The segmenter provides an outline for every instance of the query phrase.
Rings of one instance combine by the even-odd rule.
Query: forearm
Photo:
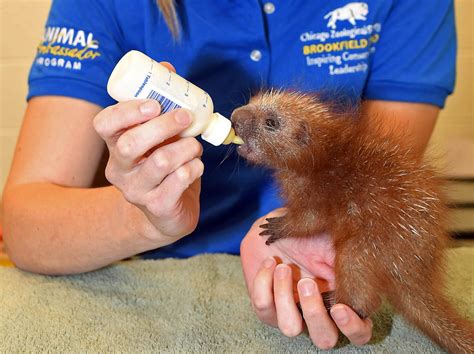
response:
[[[418,153],[422,156],[427,146],[437,120],[439,108],[431,105],[419,103],[413,103],[389,101],[380,101],[370,100],[364,102],[362,107],[365,119],[376,120],[380,120],[384,129],[389,132],[397,131],[404,136],[405,143],[410,145],[414,152]]]
[[[93,270],[144,251],[161,246],[158,240],[152,240],[142,236],[139,228],[144,224],[143,220],[137,220],[145,217],[138,208],[128,203],[114,186],[96,189],[67,188],[47,183],[38,183],[14,186],[6,189],[4,196],[4,236],[8,254],[18,267],[29,271],[48,274],[59,274],[78,273]]]

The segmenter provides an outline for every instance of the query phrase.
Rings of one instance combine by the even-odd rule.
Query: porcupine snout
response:
[[[256,163],[263,162],[263,156],[260,149],[258,120],[257,111],[255,107],[249,104],[233,111],[231,118],[236,134],[242,138],[245,143],[237,148],[238,153],[249,161]]]
[[[256,125],[256,117],[255,110],[251,105],[247,105],[236,109],[233,112],[231,118],[235,130],[238,135],[245,141],[249,138],[255,133]]]

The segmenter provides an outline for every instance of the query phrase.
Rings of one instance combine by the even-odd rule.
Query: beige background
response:
[[[20,127],[25,106],[25,98],[27,90],[27,74],[35,53],[36,47],[42,37],[44,24],[51,0],[0,0],[0,186],[0,196],[7,176],[16,140]],[[432,150],[438,155],[443,156],[446,174],[460,176],[474,176],[474,33],[473,29],[474,7],[474,0],[455,0],[456,10],[459,48],[457,85],[455,94],[449,98],[446,108],[441,114],[432,142]]]

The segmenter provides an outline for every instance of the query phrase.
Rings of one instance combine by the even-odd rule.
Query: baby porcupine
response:
[[[445,228],[446,210],[441,191],[440,180],[429,166],[421,161],[420,156],[410,150],[407,138],[394,131],[388,132],[362,116],[359,110],[350,109],[345,112],[313,95],[295,92],[269,91],[252,98],[249,104],[235,110],[231,117],[237,133],[246,143],[239,148],[239,154],[253,163],[273,169],[288,211],[282,218],[269,219],[262,234],[269,235],[268,244],[284,237],[313,237],[326,231],[333,239],[336,256],[335,268],[336,284],[333,303],[346,303],[363,317],[373,314],[382,296],[386,297],[399,313],[439,344],[451,352],[474,352],[474,327],[471,322],[460,317],[442,293],[443,255],[449,239]]]

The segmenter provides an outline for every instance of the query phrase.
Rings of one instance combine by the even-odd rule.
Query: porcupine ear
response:
[[[307,145],[310,141],[310,127],[307,121],[304,120],[300,122],[298,129],[296,133],[296,139],[301,143],[305,145]]]

